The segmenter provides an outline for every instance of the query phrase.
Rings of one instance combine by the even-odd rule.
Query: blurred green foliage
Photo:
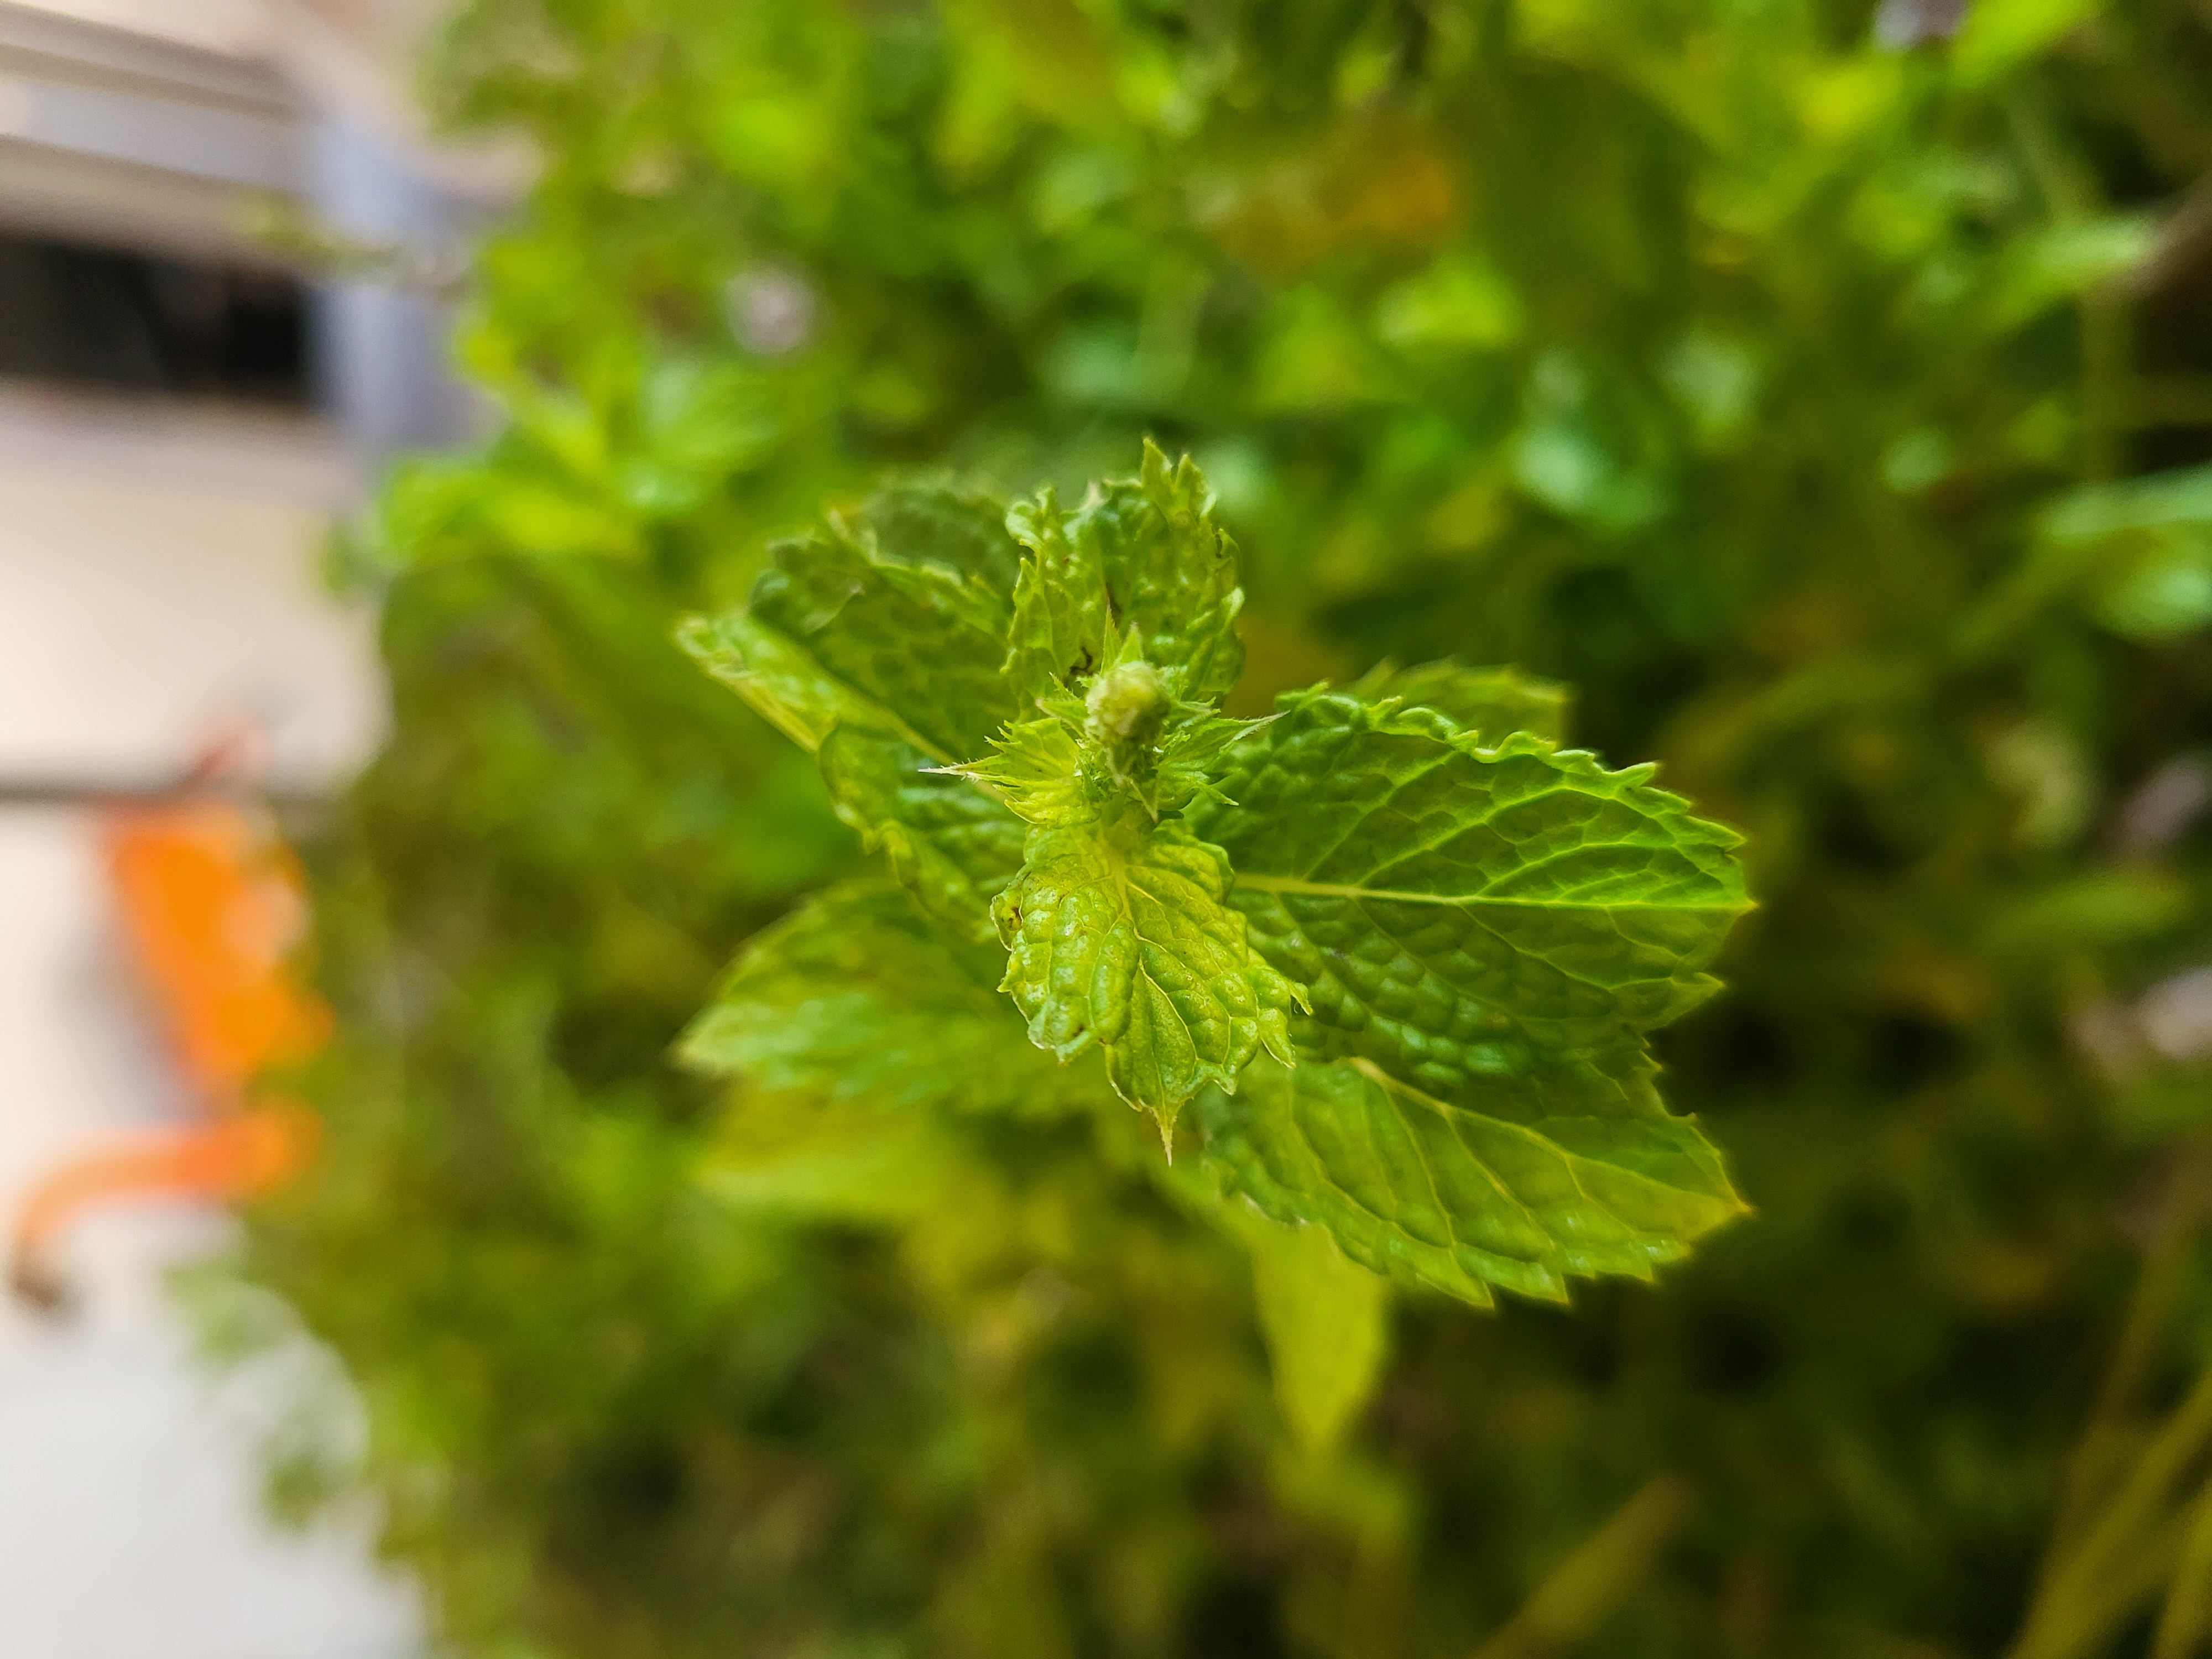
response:
[[[1954,40],[1939,0],[1885,6],[1802,0],[472,0],[436,44],[429,91],[453,124],[526,132],[543,160],[529,199],[483,249],[460,349],[502,418],[481,452],[400,468],[348,559],[383,587],[395,733],[311,855],[337,1041],[309,1082],[331,1126],[319,1170],[256,1214],[238,1271],[285,1294],[351,1368],[371,1422],[362,1465],[292,1470],[297,1492],[369,1489],[458,1652],[490,1656],[1535,1654],[1942,1656],[2203,1652],[2212,1576],[2212,1288],[2203,1277],[2212,953],[2212,16],[2197,0],[1978,0]],[[1745,830],[1760,909],[1730,943],[1726,995],[1662,1038],[1672,1099],[1698,1115],[1758,1210],[1657,1285],[1584,1289],[1572,1309],[1401,1304],[1381,1393],[1337,1440],[1297,1433],[1278,1416],[1245,1261],[1141,1178],[1145,1126],[997,1125],[994,1182],[917,1216],[899,1169],[776,1203],[702,1176],[724,1106],[666,1052],[741,937],[858,858],[780,740],[666,643],[674,616],[740,596],[767,538],[858,498],[886,468],[946,468],[1005,488],[1122,469],[1143,432],[1199,457],[1245,554],[1254,696],[1393,659],[1512,662],[1577,687],[1574,733]]]

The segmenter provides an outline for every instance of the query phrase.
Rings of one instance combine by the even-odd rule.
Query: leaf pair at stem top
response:
[[[1036,1064],[1100,1051],[1112,1090],[1156,1115],[1170,1146],[1178,1112],[1195,1100],[1206,1181],[1285,1223],[1320,1224],[1354,1261],[1480,1303],[1498,1286],[1557,1298],[1571,1273],[1650,1273],[1741,1207],[1711,1146],[1658,1101],[1644,1037],[1715,988],[1704,970],[1746,899],[1732,833],[1695,818],[1643,768],[1608,773],[1589,753],[1558,748],[1563,695],[1511,672],[1439,664],[1284,696],[1267,720],[1231,720],[1218,708],[1242,671],[1237,560],[1197,468],[1146,445],[1139,476],[1099,483],[1071,511],[1048,492],[1013,507],[943,484],[896,487],[822,532],[780,545],[743,612],[686,624],[687,648],[817,755],[837,811],[885,855],[908,902],[867,883],[833,890],[751,945],[686,1043],[694,1062],[843,1098],[860,1076],[916,1109],[1063,1110],[1084,1096],[1082,1073]]]

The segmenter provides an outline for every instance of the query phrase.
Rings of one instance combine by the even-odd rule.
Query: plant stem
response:
[[[2186,1539],[2158,1630],[2151,1659],[2191,1659],[2203,1650],[2207,1636],[2212,1636],[2212,1484],[2208,1484],[2194,1505]]]
[[[2096,1503],[2108,1487],[2124,1436],[2125,1419],[2140,1395],[2160,1333],[2188,1282],[2185,1245],[2193,1233],[2194,1206],[2177,1190],[2167,1194],[2127,1309],[2112,1359],[2093,1407],[2090,1420],[2068,1462],[2058,1512],[2041,1575],[2046,1581],[2058,1568],[2094,1512]]]
[[[2212,1371],[2208,1370],[2151,1443],[2081,1542],[2039,1594],[2010,1659],[2062,1659],[2086,1650],[2166,1577],[2172,1551],[2172,1539],[2151,1535],[2151,1524],[2171,1487],[2212,1437]]]
[[[1626,1501],[1593,1534],[1553,1571],[1510,1622],[1482,1645],[1474,1659],[1533,1659],[1569,1649],[1592,1636],[1629,1589],[1639,1580],[1688,1514],[1692,1493],[1686,1483],[1671,1474],[1656,1475]]]

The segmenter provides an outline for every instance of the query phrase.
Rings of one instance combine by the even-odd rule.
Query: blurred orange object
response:
[[[179,1062],[199,1091],[217,1103],[234,1100],[260,1069],[312,1054],[328,1035],[329,1012],[295,984],[286,970],[289,956],[303,932],[306,908],[297,866],[272,830],[237,804],[211,800],[113,813],[103,830],[108,867],[131,947],[170,1024]]]
[[[318,1144],[319,1122],[305,1105],[285,1098],[249,1098],[252,1079],[268,1066],[308,1057],[326,1040],[331,1016],[289,972],[289,958],[304,928],[303,887],[295,861],[264,817],[235,803],[204,798],[168,805],[111,810],[101,829],[107,867],[130,951],[160,1012],[179,1067],[208,1122],[116,1133],[46,1175],[32,1190],[13,1226],[9,1281],[25,1299],[52,1308],[66,1299],[46,1254],[52,1240],[88,1204],[124,1194],[170,1194],[231,1200],[268,1189],[305,1165]]]

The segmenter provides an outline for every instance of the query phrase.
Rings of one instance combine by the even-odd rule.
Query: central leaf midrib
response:
[[[1172,914],[1173,907],[1164,902],[1158,895],[1139,885],[1133,872],[1141,866],[1135,860],[1109,844],[1109,854],[1119,879],[1123,916],[1139,948],[1134,953],[1135,974],[1152,987],[1182,1027],[1186,1040],[1202,1073],[1225,1076],[1224,1061],[1212,1060],[1200,1053],[1188,1015],[1153,975],[1145,957],[1144,946],[1150,945],[1172,958],[1182,959],[1169,942],[1151,939],[1144,933],[1135,916],[1131,894],[1141,890],[1164,915]],[[1232,1015],[1227,1041],[1230,1055],[1236,1051]],[[1229,1078],[1229,1086],[1233,1093],[1233,1078]]]

